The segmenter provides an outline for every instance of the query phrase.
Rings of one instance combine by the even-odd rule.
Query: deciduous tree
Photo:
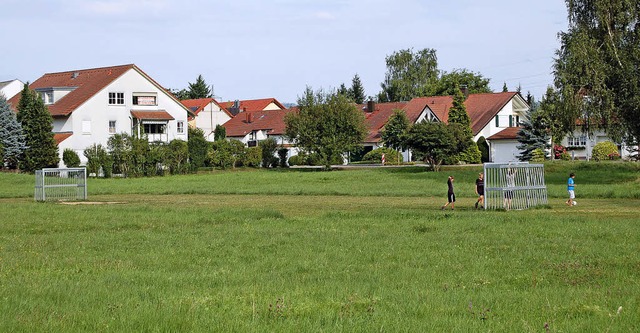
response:
[[[640,139],[640,80],[640,19],[640,7],[637,1],[623,0],[565,0],[568,10],[569,29],[559,34],[561,45],[554,64],[555,84],[560,96],[561,107],[558,111],[566,115],[563,119],[565,127],[575,127],[577,118],[581,120],[582,128],[588,132],[592,132],[597,129],[604,129],[610,137],[619,140],[625,137]]]
[[[292,140],[301,148],[309,152],[317,153],[320,157],[327,169],[331,166],[331,159],[344,153],[354,151],[360,147],[367,133],[363,111],[358,110],[345,96],[335,93],[326,93],[321,90],[314,92],[311,87],[307,87],[302,97],[298,98],[299,112],[290,112],[285,116],[286,136]]]
[[[428,163],[434,171],[439,171],[443,162],[447,157],[458,153],[457,148],[457,140],[447,124],[439,122],[426,122],[413,125],[409,132],[407,144],[414,152],[418,156]]]
[[[387,70],[384,81],[381,85],[382,90],[377,97],[380,102],[390,102],[407,101],[415,97],[428,96],[430,87],[438,80],[438,68],[436,50],[426,48],[416,52],[411,49],[406,49],[395,52],[391,55],[386,57],[386,62]]]
[[[490,79],[484,77],[479,73],[475,73],[466,69],[457,69],[450,72],[442,72],[432,89],[428,90],[429,95],[438,96],[455,95],[462,85],[467,87],[467,93],[471,94],[480,93],[489,93],[493,91],[489,88]]]

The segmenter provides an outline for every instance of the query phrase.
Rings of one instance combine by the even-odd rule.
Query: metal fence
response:
[[[544,165],[540,164],[530,164],[527,162],[516,162],[508,164],[488,163],[484,163],[485,197],[485,209],[514,209],[519,210],[548,204],[547,190],[544,178]]]
[[[85,168],[47,168],[36,171],[35,190],[35,201],[60,201],[83,200],[87,199],[87,176]]]

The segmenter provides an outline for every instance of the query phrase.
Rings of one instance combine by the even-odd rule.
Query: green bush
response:
[[[79,167],[80,165],[80,158],[74,150],[67,148],[63,151],[63,161],[66,167],[71,168]]]
[[[305,165],[305,156],[303,155],[294,155],[296,156],[291,156],[288,160],[288,162],[289,166],[304,165]]]
[[[169,144],[167,148],[167,155],[166,164],[169,168],[170,174],[182,174],[186,173],[189,169],[188,156],[189,158],[189,147],[188,143],[182,140],[178,139],[173,139]]]
[[[598,143],[593,147],[592,154],[592,158],[597,161],[609,160],[611,156],[620,156],[618,150],[617,145],[610,141],[604,141],[599,143]]]
[[[287,158],[289,150],[288,149],[283,147],[283,148],[278,149],[277,153],[279,158],[279,166],[283,168],[286,168],[287,166]]]
[[[111,177],[113,168],[113,160],[104,147],[100,144],[93,144],[84,150],[83,154],[87,159],[88,161],[86,166],[88,174],[93,174],[98,177],[101,169],[105,178]]]
[[[560,154],[560,159],[563,160],[567,161],[571,160],[571,154],[566,151],[565,151]]]
[[[477,164],[481,163],[482,157],[482,153],[479,148],[477,144],[470,144],[468,148],[460,153],[458,156],[459,161],[460,161],[467,164]]]
[[[364,155],[363,161],[370,161],[374,163],[381,163],[382,154],[385,154],[385,164],[395,165],[402,164],[403,160],[401,153],[393,149],[386,147],[382,147],[373,150]]]
[[[197,169],[205,165],[206,160],[209,152],[209,145],[205,138],[203,129],[189,127],[188,132],[188,148],[189,160],[190,166],[192,171],[197,171]]]
[[[272,138],[267,139],[259,142],[259,146],[262,151],[262,167],[267,168],[276,167],[278,164],[278,158],[275,156],[278,144],[276,140]]]
[[[481,136],[478,140],[476,144],[478,148],[481,153],[481,162],[489,162],[489,147],[484,136]]]
[[[250,147],[246,149],[246,152],[244,162],[244,166],[256,168],[260,166],[262,158],[262,153],[261,148],[257,147]]]

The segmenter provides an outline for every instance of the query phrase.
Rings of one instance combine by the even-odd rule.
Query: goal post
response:
[[[544,177],[544,164],[530,164],[527,162],[512,162],[507,164],[501,163],[484,163],[484,170],[485,192],[485,209],[511,209],[520,210],[548,204],[547,190]]]
[[[87,177],[86,168],[46,168],[41,170],[36,170],[35,179],[35,193],[34,195],[35,201],[62,201],[83,200],[87,200]]]

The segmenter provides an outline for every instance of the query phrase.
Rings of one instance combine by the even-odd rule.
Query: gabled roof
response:
[[[526,104],[518,92],[502,92],[500,93],[492,93],[470,94],[465,102],[466,109],[471,119],[471,127],[474,135],[480,132],[498,113],[508,102],[514,98],[519,98]]]
[[[263,111],[269,104],[273,103],[277,106],[282,110],[287,108],[274,98],[263,98],[265,99],[241,100],[239,102],[239,111]],[[220,106],[228,110],[233,107],[235,101],[225,102],[219,103]]]
[[[377,142],[381,140],[380,131],[387,122],[389,118],[393,113],[394,110],[401,109],[407,105],[407,102],[391,102],[389,103],[375,103],[374,110],[368,110],[368,104],[360,104],[356,106],[357,108],[365,113],[365,125],[367,126],[368,132],[364,142]]]
[[[487,140],[516,140],[517,138],[517,133],[523,128],[521,127],[508,127],[503,130],[487,138]]]
[[[427,106],[439,120],[446,123],[448,120],[448,111],[453,104],[453,100],[452,96],[432,96],[430,97],[425,97],[415,98],[410,101],[406,109],[407,115],[411,121],[415,123],[421,113]]]
[[[242,112],[222,125],[226,128],[226,137],[243,137],[253,131],[265,130],[270,135],[282,135],[285,131],[285,126],[284,117],[291,110],[269,110],[265,111],[250,111]]]
[[[219,107],[222,111],[226,113],[230,118],[234,116],[218,102],[213,98],[201,98],[199,99],[194,99],[182,100],[181,103],[186,107],[196,116],[208,105],[211,103],[213,103]]]
[[[70,71],[55,73],[49,73],[45,74],[34,82],[30,84],[29,88],[33,90],[39,89],[58,88],[73,89],[67,95],[59,99],[53,104],[47,105],[48,109],[52,116],[67,116],[95,95],[129,70],[135,70],[168,96],[182,106],[182,105],[175,97],[145,73],[133,64]],[[13,108],[16,108],[21,97],[21,92],[9,100]],[[183,106],[184,109],[190,112],[187,108]]]

